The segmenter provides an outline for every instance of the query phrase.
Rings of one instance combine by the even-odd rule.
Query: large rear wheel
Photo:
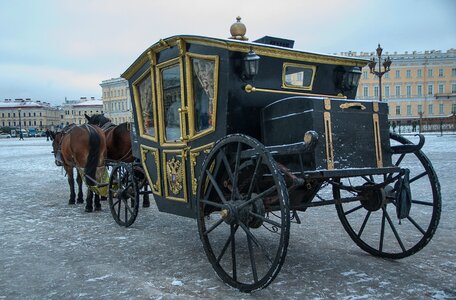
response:
[[[197,191],[198,228],[205,252],[215,271],[224,282],[244,292],[248,292],[265,287],[271,283],[277,275],[284,262],[288,245],[290,221],[288,202],[288,193],[283,176],[279,172],[275,162],[270,154],[263,145],[254,139],[243,135],[230,135],[216,143],[203,164]]]
[[[349,190],[345,190],[336,184],[333,188],[334,199],[358,197],[360,202],[341,203],[336,204],[339,219],[354,242],[362,249],[373,255],[388,258],[397,259],[407,257],[421,250],[431,239],[434,234],[439,222],[441,210],[441,200],[440,187],[437,176],[428,158],[420,150],[413,153],[393,154],[393,163],[401,168],[404,172],[390,174],[341,179],[339,183],[352,188]],[[391,145],[410,144],[409,140],[397,134],[391,134]],[[369,187],[379,183],[384,183],[392,178],[396,180],[379,189],[369,189]]]

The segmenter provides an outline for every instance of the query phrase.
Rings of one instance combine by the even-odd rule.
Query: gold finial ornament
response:
[[[241,17],[237,16],[239,17],[236,18],[237,22],[233,23],[230,28],[230,32],[232,36],[231,35],[230,39],[243,40],[249,40],[247,39],[249,38],[245,37],[246,31],[246,27],[241,21]]]

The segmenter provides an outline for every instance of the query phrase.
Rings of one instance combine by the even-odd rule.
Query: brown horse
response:
[[[73,124],[67,126],[60,132],[50,132],[55,160],[56,166],[63,166],[68,177],[68,181],[70,188],[70,195],[69,204],[75,204],[74,178],[73,169],[78,168],[77,182],[79,186],[78,197],[78,203],[82,203],[82,184],[81,173],[85,176],[87,186],[89,187],[85,210],[90,213],[93,209],[93,193],[89,188],[97,185],[97,181],[101,181],[101,177],[105,168],[106,152],[106,140],[104,134],[98,127],[85,124],[80,126]],[[99,196],[95,194],[95,210],[101,210],[101,206]]]
[[[104,132],[106,137],[107,157],[108,160],[125,162],[133,162],[134,158],[132,152],[131,125],[125,122],[118,125],[113,124],[110,119],[101,114],[96,114],[89,117],[86,113],[85,116],[89,124],[95,125],[101,128]],[[150,203],[148,193],[143,193],[143,207],[149,207]],[[145,181],[145,175],[137,169],[136,174]],[[147,192],[147,185],[144,184],[144,191]]]

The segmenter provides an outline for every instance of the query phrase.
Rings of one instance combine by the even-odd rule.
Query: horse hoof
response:
[[[77,203],[80,204],[84,203],[84,200],[83,199],[79,199],[78,198]]]
[[[75,204],[75,200],[69,200],[68,204],[70,205],[74,205]]]
[[[143,201],[143,207],[145,208],[150,207],[150,201]]]
[[[89,212],[88,213],[93,211],[93,208],[91,207],[86,207],[85,210],[85,212]]]
[[[107,197],[102,196],[101,198],[100,196],[100,201],[107,201]]]

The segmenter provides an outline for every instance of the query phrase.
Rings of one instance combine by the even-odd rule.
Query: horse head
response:
[[[63,161],[61,153],[61,144],[63,137],[63,133],[61,132],[54,132],[50,131],[50,135],[52,142],[53,151],[51,152],[54,154],[55,160],[55,164],[58,166],[63,166]]]
[[[94,114],[96,115],[88,116],[86,113],[85,116],[88,122],[88,124],[95,125],[101,127],[105,124],[109,122],[111,122],[109,118],[105,117],[104,114]]]

